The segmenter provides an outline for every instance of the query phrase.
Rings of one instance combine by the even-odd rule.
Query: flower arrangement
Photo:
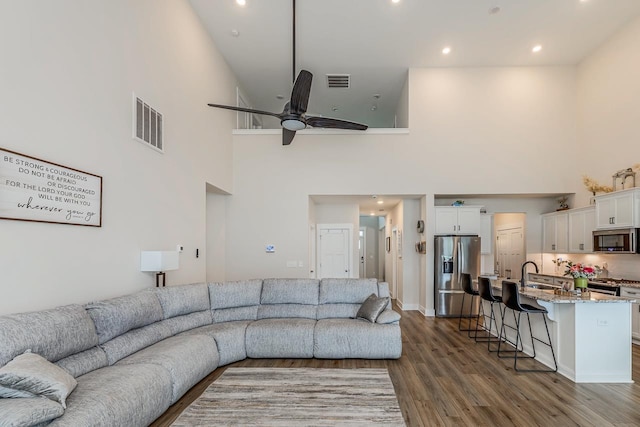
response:
[[[583,178],[583,182],[588,191],[592,192],[594,196],[599,192],[608,193],[613,191],[613,187],[604,185],[599,183],[592,178],[588,176],[584,175]]]
[[[566,268],[564,274],[566,276],[570,276],[574,278],[583,278],[590,279],[595,277],[600,270],[599,266],[586,265],[582,263],[574,263],[570,260],[553,260],[553,262],[559,266],[566,263]]]

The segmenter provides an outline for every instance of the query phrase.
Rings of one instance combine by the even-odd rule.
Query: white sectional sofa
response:
[[[388,305],[374,323],[354,317],[362,304],[371,294],[381,297],[389,297],[388,285],[373,279],[267,279],[177,286],[149,290],[84,306],[72,305],[37,312],[0,316],[0,367],[29,350],[62,368],[76,379],[78,387],[67,397],[65,410],[58,402],[42,397],[0,398],[0,426],[29,425],[76,426],[147,426],[198,382],[218,367],[247,358],[345,358],[396,359],[401,356],[402,348],[399,315]]]

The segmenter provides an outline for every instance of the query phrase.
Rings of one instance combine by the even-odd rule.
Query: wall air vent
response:
[[[163,153],[163,115],[134,94],[133,122],[134,126],[133,131],[133,138]]]
[[[330,88],[350,88],[350,74],[327,74],[327,86]]]

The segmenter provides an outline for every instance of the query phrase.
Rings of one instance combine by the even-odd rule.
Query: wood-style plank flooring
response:
[[[248,359],[217,369],[195,386],[153,423],[154,427],[167,426],[229,366],[343,368],[388,368],[407,426],[640,426],[640,347],[633,345],[633,378],[636,384],[576,384],[557,373],[515,373],[511,360],[497,358],[495,353],[488,353],[486,344],[476,343],[464,333],[457,330],[457,319],[427,318],[415,312],[403,312],[401,323],[404,355],[398,360],[331,360],[309,359]]]

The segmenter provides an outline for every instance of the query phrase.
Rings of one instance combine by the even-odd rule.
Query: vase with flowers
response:
[[[558,265],[566,264],[564,275],[573,277],[574,281],[574,287],[577,288],[583,289],[587,288],[588,284],[588,280],[594,278],[597,274],[600,269],[598,266],[587,265],[583,263],[575,263],[570,260],[566,260],[557,262]]]

